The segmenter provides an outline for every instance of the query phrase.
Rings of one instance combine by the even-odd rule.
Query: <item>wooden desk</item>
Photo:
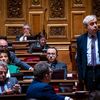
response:
[[[10,95],[0,95],[0,100],[25,100],[26,98],[26,94],[14,94]]]
[[[31,60],[31,56],[33,60],[32,61],[45,61],[47,60],[46,55],[45,53],[31,53],[33,54],[29,53],[22,53],[20,54],[16,54],[16,56],[22,60],[25,60],[25,58],[30,58]],[[35,60],[35,58],[37,59],[38,58],[40,60]],[[33,58],[34,58],[34,59],[33,59]],[[31,61],[30,61],[30,62],[31,62]]]
[[[30,43],[38,42],[38,40],[29,40],[27,41],[12,41],[12,44],[15,45],[20,45],[18,46],[22,45],[25,45],[26,43],[26,45]]]
[[[78,80],[51,80],[50,83],[50,85],[52,85],[56,93],[63,93],[61,94],[66,93],[73,93],[71,92],[75,91],[76,87],[77,89],[76,84],[78,81]],[[20,83],[23,88],[23,93],[25,93],[27,89],[26,88],[30,85],[33,80],[34,79],[24,79],[26,80],[19,81],[19,85]]]
[[[28,49],[30,44],[38,41],[39,40],[31,40],[29,41],[21,41],[23,42],[17,41],[12,41],[12,46],[15,50],[15,53],[22,53],[22,55],[24,51],[26,53]]]
[[[81,94],[83,93],[79,94],[73,93],[62,93],[64,94],[60,93],[57,93],[57,94],[71,97],[72,98],[75,100],[88,100],[89,94],[88,92],[86,93]],[[13,95],[0,95],[0,100],[26,100],[26,94],[15,94]]]
[[[67,83],[73,82],[72,83],[78,82],[78,80],[52,80],[49,82],[53,83],[57,82],[61,83],[60,82],[64,83],[68,82]],[[28,84],[29,82],[29,84],[34,80],[32,79],[28,80],[25,80],[19,81],[19,84]]]

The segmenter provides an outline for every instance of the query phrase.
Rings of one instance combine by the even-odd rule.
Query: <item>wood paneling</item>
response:
[[[43,20],[42,22],[43,18],[43,11],[31,11],[33,12],[29,12],[29,22],[32,28],[32,32],[34,33],[38,33],[42,31],[43,27]]]
[[[71,14],[71,30],[72,28],[71,33],[71,38],[74,38],[76,34],[77,35],[82,34],[84,32],[84,28],[82,23],[82,19],[85,17],[86,13],[85,11],[72,11]]]
[[[70,60],[69,54],[70,50],[69,52],[68,46],[71,44],[65,44],[65,42],[69,42],[70,43],[73,38],[77,35],[79,35],[86,31],[85,30],[82,23],[84,17],[89,14],[93,14],[92,10],[94,11],[92,6],[94,5],[92,4],[97,2],[93,2],[93,0],[16,0],[16,2],[15,2],[12,0],[0,0],[0,35],[5,35],[9,38],[8,39],[12,41],[15,40],[16,35],[20,33],[22,25],[26,22],[27,23],[31,26],[32,32],[33,35],[38,34],[38,32],[43,31],[44,28],[47,33],[47,42],[56,47],[59,51],[59,55],[58,59],[68,64],[68,70],[73,70],[72,65],[71,67],[72,62]],[[99,7],[99,3],[98,2],[96,5],[96,9],[100,8]],[[8,14],[9,16],[11,18],[8,18]],[[97,1],[99,2],[99,0],[95,0]],[[20,13],[20,17],[19,15],[18,13]],[[99,23],[97,24],[100,24],[100,20]],[[9,8],[9,9],[7,8],[8,6]],[[100,19],[99,16],[98,19]],[[96,11],[95,13],[97,14]],[[11,12],[11,16],[10,14]],[[14,34],[13,32],[14,30]],[[65,47],[67,48],[64,48]]]

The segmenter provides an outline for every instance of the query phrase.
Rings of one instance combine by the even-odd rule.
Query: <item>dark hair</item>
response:
[[[37,63],[34,67],[34,69],[33,74],[36,79],[41,80],[44,78],[45,74],[48,74],[49,72],[49,67],[50,67],[48,63],[44,61],[41,61]]]
[[[7,41],[7,36],[0,36],[0,39],[3,39]]]
[[[2,53],[6,53],[8,57],[9,61],[8,63],[10,63],[11,62],[10,53],[8,49],[9,48],[3,48],[1,49],[0,50],[0,55]]]
[[[34,36],[35,39],[40,40],[42,38],[48,39],[47,38],[47,37],[46,33],[43,32],[39,32],[38,34]]]
[[[58,51],[56,47],[50,47],[46,50],[51,49],[55,49],[56,51],[56,55],[58,55]]]

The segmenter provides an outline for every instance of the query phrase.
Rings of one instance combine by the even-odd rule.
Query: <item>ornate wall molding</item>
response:
[[[48,0],[49,10],[49,18],[54,18],[52,19],[61,18],[65,18],[65,0]]]
[[[40,6],[41,1],[42,0],[32,0],[32,5],[38,6],[39,4]]]
[[[29,3],[29,8],[41,8],[43,3],[43,0],[30,0]]]
[[[84,7],[84,0],[72,0],[72,7]]]
[[[93,7],[92,5],[93,8],[92,9],[93,14],[95,14],[100,20],[100,0],[92,0]]]
[[[23,0],[7,0],[7,10],[6,8],[7,12],[7,16],[5,17],[10,18],[23,18],[24,17],[23,14]]]
[[[46,32],[50,34],[48,34],[48,38],[60,38],[58,39],[63,38],[67,38],[68,36],[67,37],[68,33],[68,31],[67,27],[68,29],[67,24],[48,24],[48,30],[47,31],[49,32]]]
[[[5,24],[6,34],[8,36],[15,36],[20,34],[21,32],[22,34],[22,28],[23,24]]]

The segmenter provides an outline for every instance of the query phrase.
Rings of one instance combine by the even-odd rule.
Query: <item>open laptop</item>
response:
[[[57,70],[53,70],[52,78],[50,78],[55,80],[56,79],[64,79],[64,69],[55,69]]]

